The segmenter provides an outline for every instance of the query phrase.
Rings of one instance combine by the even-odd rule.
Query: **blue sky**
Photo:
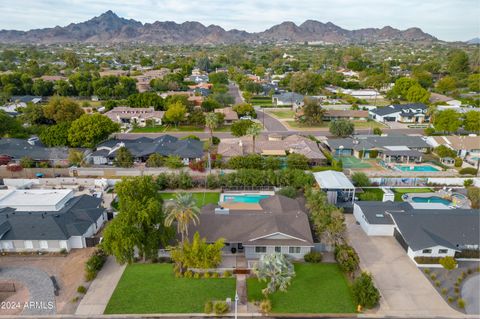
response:
[[[443,40],[451,41],[460,40],[467,40],[480,35],[480,0],[324,0],[205,0],[201,1],[195,0],[186,1],[178,0],[6,0],[0,0],[0,29],[12,29],[23,30],[66,25],[72,22],[79,22],[87,20],[108,10],[112,10],[120,16],[137,20],[142,22],[167,21],[183,22],[188,21],[198,21],[206,25],[215,24],[227,29],[233,28],[250,31],[262,31],[275,24],[285,21],[292,21],[299,24],[308,19],[312,19],[324,22],[330,21],[346,29],[354,29],[370,27],[382,27],[386,25],[401,29],[415,26]]]

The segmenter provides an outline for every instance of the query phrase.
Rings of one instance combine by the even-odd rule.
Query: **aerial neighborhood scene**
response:
[[[480,2],[473,0],[412,1],[274,1],[115,1],[27,0],[0,4],[0,317],[27,318],[267,317],[306,318],[480,318]]]

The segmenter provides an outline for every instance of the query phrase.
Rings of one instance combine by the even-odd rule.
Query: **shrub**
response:
[[[233,274],[229,271],[225,271],[223,274],[223,277],[226,278],[230,278],[232,275]]]
[[[346,245],[340,245],[335,247],[335,258],[340,268],[343,272],[351,274],[358,269],[359,262],[359,258],[353,247]]]
[[[379,153],[378,150],[371,150],[369,153],[369,158],[374,159],[372,158],[377,158]]]
[[[314,263],[319,263],[321,262],[323,257],[321,253],[319,252],[312,252],[305,254],[304,257],[305,262]]]
[[[207,279],[211,277],[211,274],[209,272],[205,272],[203,275],[203,278]]]
[[[148,158],[145,164],[147,168],[148,167],[159,167],[163,166],[164,162],[164,158],[161,154],[157,153],[152,153]]]
[[[441,283],[439,280],[436,280],[434,284],[435,284],[436,287],[440,287]]]
[[[82,285],[81,285],[77,287],[77,292],[83,294],[85,294],[87,290],[86,287],[85,287]]]
[[[430,274],[430,269],[426,268],[425,270],[424,268],[424,273],[426,274]]]
[[[216,301],[214,305],[214,311],[216,315],[219,315],[227,313],[229,310],[229,305],[225,302],[227,301]]]
[[[267,314],[271,312],[272,307],[271,302],[269,299],[265,299],[261,301],[259,305],[260,312],[263,314]]]
[[[220,138],[219,138],[215,136],[213,136],[212,139],[213,145],[218,145],[220,142]]]
[[[288,186],[287,186],[277,191],[278,196],[279,195],[282,195],[291,198],[295,198],[297,195],[297,191],[294,187]]]
[[[212,313],[213,309],[213,302],[211,301],[207,301],[205,304],[204,309],[204,313],[208,314]]]
[[[461,293],[460,292],[460,288],[458,287],[454,287],[454,292],[457,294]]]
[[[480,188],[470,186],[472,187],[468,187],[467,192],[467,196],[468,198],[471,202],[471,207],[475,209],[476,209],[480,208]]]
[[[463,165],[463,161],[462,158],[458,157],[456,157],[454,161],[454,166],[457,167],[461,167]]]
[[[420,257],[415,257],[414,260],[419,264],[439,264],[440,257],[430,257],[418,256]]]
[[[433,274],[433,272],[430,276],[431,280],[435,280],[437,278],[436,274]]]
[[[309,168],[308,161],[307,157],[302,154],[292,153],[287,156],[286,162],[288,168],[292,169],[296,169],[305,170]]]
[[[472,186],[474,181],[472,180],[474,179],[465,179],[463,183],[464,187],[467,187]]]
[[[361,187],[370,186],[370,181],[368,177],[365,173],[361,172],[355,172],[352,176],[352,181],[355,186]]]
[[[214,278],[219,278],[219,276],[220,276],[218,272],[213,272],[211,277]]]
[[[200,273],[196,272],[195,272],[193,276],[194,279],[200,279],[201,277]]]
[[[198,161],[191,161],[188,166],[190,166],[188,167],[194,171],[204,172],[205,170],[205,162],[202,160]]]
[[[457,300],[457,303],[458,307],[462,309],[465,308],[465,304],[466,304],[464,300],[465,299],[461,299],[461,298]]]
[[[106,261],[106,256],[103,251],[104,250],[98,249],[94,252],[94,253],[87,261],[85,265],[85,272],[86,272],[85,276],[87,281],[90,281],[94,279],[102,268],[104,264]]]
[[[362,273],[354,282],[352,286],[352,290],[354,299],[357,304],[369,309],[373,308],[378,304],[380,297],[379,291],[374,285],[371,275],[363,271]]]
[[[67,250],[68,249],[62,248],[59,252],[59,253],[64,255],[68,253]]]
[[[189,270],[188,270],[184,272],[184,277],[187,278],[192,278],[193,276],[193,272]]]
[[[449,297],[447,299],[449,303],[452,303],[454,300],[455,299],[451,296],[447,296]]]
[[[442,288],[441,290],[441,294],[444,295],[446,295],[448,291],[448,289],[446,288]]]
[[[427,127],[429,128],[425,128],[424,131],[424,135],[429,136],[433,135],[435,133],[435,129],[431,127]]]
[[[459,174],[464,175],[476,175],[477,173],[477,169],[472,167],[466,167],[464,168],[463,168],[459,170]]]
[[[180,157],[175,155],[169,155],[165,160],[164,162],[165,166],[171,169],[174,169],[183,167],[184,165]]]

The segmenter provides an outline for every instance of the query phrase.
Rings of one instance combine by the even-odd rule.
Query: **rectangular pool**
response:
[[[259,201],[265,198],[270,197],[270,195],[266,195],[248,194],[244,194],[240,195],[224,195],[223,200],[224,202],[237,203],[247,203],[254,204],[259,203]]]
[[[412,197],[412,201],[416,203],[439,203],[443,204],[447,206],[451,205],[452,203],[451,201],[437,196],[431,196],[429,197]]]
[[[415,165],[411,166],[407,165],[395,165],[395,169],[396,168],[401,171],[406,172],[435,172],[440,170],[438,168],[428,165]]]

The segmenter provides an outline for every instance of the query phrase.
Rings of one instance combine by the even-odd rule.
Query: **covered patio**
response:
[[[422,153],[416,150],[412,150],[407,147],[391,147],[383,151],[381,155],[382,158],[385,163],[417,163],[422,161]]]

